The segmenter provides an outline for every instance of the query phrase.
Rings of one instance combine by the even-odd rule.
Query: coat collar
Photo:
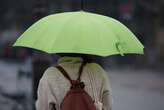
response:
[[[75,57],[66,56],[59,58],[58,63],[57,61],[58,65],[63,64],[78,64],[83,62],[83,58],[81,57]]]

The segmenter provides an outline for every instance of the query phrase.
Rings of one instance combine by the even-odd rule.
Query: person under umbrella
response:
[[[85,85],[85,90],[92,98],[97,109],[98,110],[111,110],[112,108],[112,92],[109,80],[107,74],[101,66],[93,61],[93,59],[91,55],[77,54],[58,54],[60,57],[58,61],[58,65],[60,65],[68,74],[71,78],[71,79],[76,80],[79,74],[78,73],[79,69],[83,62],[87,62],[87,63],[83,68],[82,74],[81,77],[81,81],[83,81]],[[38,88],[38,99],[36,102],[36,109],[39,110],[60,110],[60,105],[69,90],[71,86],[71,85],[67,78],[64,77],[57,68],[52,66],[47,69],[44,73],[40,81]]]
[[[58,65],[54,67],[49,67],[44,73],[39,83],[38,92],[38,99],[36,102],[36,106],[37,110],[112,110],[112,93],[109,80],[107,74],[101,66],[94,62],[90,59],[89,55],[96,55],[105,57],[111,55],[120,54],[122,57],[125,54],[144,54],[143,49],[144,47],[131,31],[128,28],[118,21],[112,18],[105,16],[97,14],[81,11],[78,12],[68,12],[51,15],[41,19],[33,25],[24,33],[18,39],[14,45],[15,46],[19,46],[28,47],[43,51],[51,54],[56,52],[60,57],[58,61]]]

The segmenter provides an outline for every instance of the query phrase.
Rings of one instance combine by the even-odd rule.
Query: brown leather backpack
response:
[[[61,66],[57,66],[57,69],[70,81],[71,85],[70,90],[68,91],[61,104],[61,110],[97,110],[92,99],[89,95],[84,89],[85,85],[81,80],[80,78],[82,73],[83,67],[84,67],[86,63],[84,61],[80,67],[79,71],[79,75],[77,79],[78,80],[72,80],[67,73]]]

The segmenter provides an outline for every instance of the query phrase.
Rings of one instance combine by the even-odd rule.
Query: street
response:
[[[113,110],[164,110],[164,75],[154,72],[156,71],[144,70],[137,70],[139,71],[133,70],[123,70],[115,71],[111,70],[113,71],[109,71],[110,81],[112,87],[113,99]]]

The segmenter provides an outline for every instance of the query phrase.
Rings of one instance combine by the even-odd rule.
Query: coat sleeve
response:
[[[54,98],[53,100],[53,96],[50,94],[52,94],[50,89],[51,89],[49,85],[47,80],[43,74],[43,77],[40,79],[38,87],[37,94],[38,97],[36,102],[35,103],[36,110],[56,110],[55,107],[55,102],[56,102]]]
[[[112,92],[109,78],[106,71],[98,64],[94,63],[95,66],[93,66],[97,68],[96,71],[100,74],[101,74],[102,79],[101,88],[102,88],[101,91],[101,101],[103,108],[102,106],[103,110],[112,110]]]
[[[103,87],[103,91],[102,100],[103,106],[103,110],[112,110],[112,92],[109,80],[108,76],[104,70],[104,74]]]

